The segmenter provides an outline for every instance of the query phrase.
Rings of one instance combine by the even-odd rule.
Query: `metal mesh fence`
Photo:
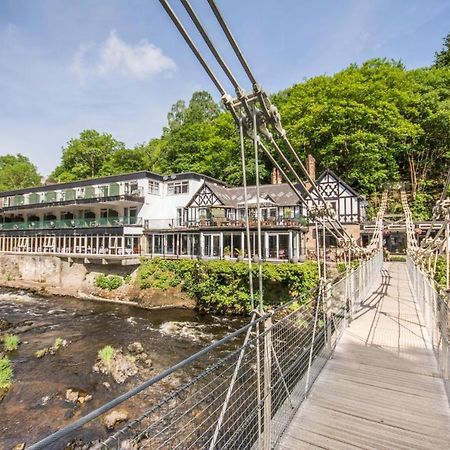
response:
[[[450,310],[448,304],[448,293],[443,291],[438,291],[436,284],[432,279],[415,264],[413,260],[408,255],[407,260],[408,274],[415,299],[418,305],[424,321],[424,325],[437,360],[439,367],[440,373],[446,383],[447,390],[450,394],[450,381],[449,376],[450,366],[449,343],[449,328],[450,322],[449,318]]]
[[[189,371],[190,377],[176,389],[148,402],[145,392],[157,389],[168,377],[162,377],[135,396],[128,396],[128,401],[140,401],[143,405],[143,413],[97,445],[95,449],[228,449],[235,450],[256,448],[269,449],[275,447],[279,439],[333,351],[344,328],[347,320],[358,307],[362,294],[367,292],[382,264],[382,255],[380,254],[350,272],[336,283],[321,283],[319,288],[260,317],[254,315],[251,323],[236,333],[232,340],[223,340],[204,350],[200,356],[194,357],[183,367]],[[41,445],[42,441],[32,448],[48,448]],[[53,442],[50,435],[46,443]],[[101,415],[93,413],[92,419]],[[173,371],[169,376],[173,377],[177,372]],[[76,423],[71,432],[76,431]],[[57,438],[65,434],[60,432]]]

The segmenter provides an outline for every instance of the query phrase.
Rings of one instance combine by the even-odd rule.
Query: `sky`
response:
[[[209,90],[218,101],[220,96],[157,0],[0,0],[0,154],[21,153],[29,157],[43,175],[47,176],[59,162],[62,149],[71,138],[76,138],[83,129],[92,129],[109,133],[131,147],[160,135],[172,104],[181,98],[188,101],[194,90]],[[373,57],[384,57],[402,61],[407,68],[430,66],[434,57],[434,52],[441,49],[444,36],[450,32],[450,0],[216,0],[260,84],[271,94],[313,76],[336,73],[352,63],[360,63]],[[211,36],[247,90],[250,86],[236,63],[205,0],[191,0],[191,4],[204,22]],[[178,0],[169,0],[192,34],[198,37]],[[206,57],[206,48],[199,45]]]

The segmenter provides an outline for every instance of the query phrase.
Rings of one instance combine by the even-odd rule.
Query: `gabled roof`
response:
[[[316,184],[319,185],[326,175],[331,175],[338,183],[343,185],[350,193],[359,198],[363,197],[358,193],[349,185],[343,180],[334,173],[331,169],[327,168],[320,175],[316,180]],[[309,190],[311,192],[314,190],[312,186]]]
[[[260,185],[260,197],[268,199],[276,205],[281,206],[292,206],[297,205],[300,201],[292,188],[286,183],[280,184],[268,184]],[[244,187],[228,187],[207,181],[205,181],[204,186],[207,186],[224,206],[233,207],[238,207],[240,203],[244,201]],[[248,199],[256,198],[256,186],[247,186]],[[192,202],[193,198],[200,193],[203,186],[202,186],[193,197],[188,204],[188,207]],[[303,196],[305,193],[300,186],[296,186]]]

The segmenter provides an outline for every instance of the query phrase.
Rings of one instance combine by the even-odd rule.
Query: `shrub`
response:
[[[196,300],[198,309],[231,313],[248,313],[251,309],[251,301],[249,287],[248,264],[243,262],[212,260],[213,261],[148,259],[144,258],[138,270],[137,277],[137,285],[143,289],[152,288],[164,290],[177,286],[190,297]],[[316,262],[306,262],[302,264],[283,263],[279,264],[263,263],[264,293],[264,301],[266,305],[279,305],[300,295],[316,286],[318,278]],[[255,264],[253,276],[257,276],[257,268]]]
[[[96,286],[102,289],[113,290],[120,288],[123,284],[124,281],[122,277],[117,275],[109,275],[107,276],[103,274],[100,274],[95,280],[95,282]]]
[[[4,349],[5,352],[10,352],[18,349],[20,342],[20,340],[18,336],[11,334],[12,335],[7,335],[5,336],[3,341]]]
[[[110,368],[110,367],[114,353],[114,349],[112,346],[108,345],[104,347],[98,352],[98,357],[101,361],[106,367]]]
[[[13,372],[8,356],[4,356],[0,358],[0,389],[8,389],[11,387],[13,378]]]
[[[127,274],[123,279],[124,283],[126,284],[130,284],[132,280],[132,276],[129,274]]]

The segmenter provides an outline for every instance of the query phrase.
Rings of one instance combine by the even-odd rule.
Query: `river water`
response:
[[[22,442],[28,445],[80,417],[109,400],[124,392],[238,328],[245,323],[245,318],[229,318],[203,314],[186,309],[148,310],[126,305],[82,300],[66,297],[43,297],[23,291],[0,288],[0,317],[15,325],[22,342],[18,350],[10,354],[14,372],[14,385],[0,404],[0,449],[9,449]],[[93,373],[92,369],[99,349],[106,345],[125,348],[134,341],[142,342],[145,351],[153,361],[153,367],[119,385],[106,376]],[[65,401],[65,392],[70,387],[90,393],[94,398],[83,406]],[[34,355],[37,350],[51,346],[58,336],[69,341],[71,345],[58,351],[54,356],[48,355],[38,360]],[[84,439],[100,437],[105,431],[97,422],[76,435]],[[132,416],[140,411],[136,403],[127,407]],[[172,387],[169,383],[161,386],[169,391]],[[111,384],[110,390],[104,386],[105,380]]]

